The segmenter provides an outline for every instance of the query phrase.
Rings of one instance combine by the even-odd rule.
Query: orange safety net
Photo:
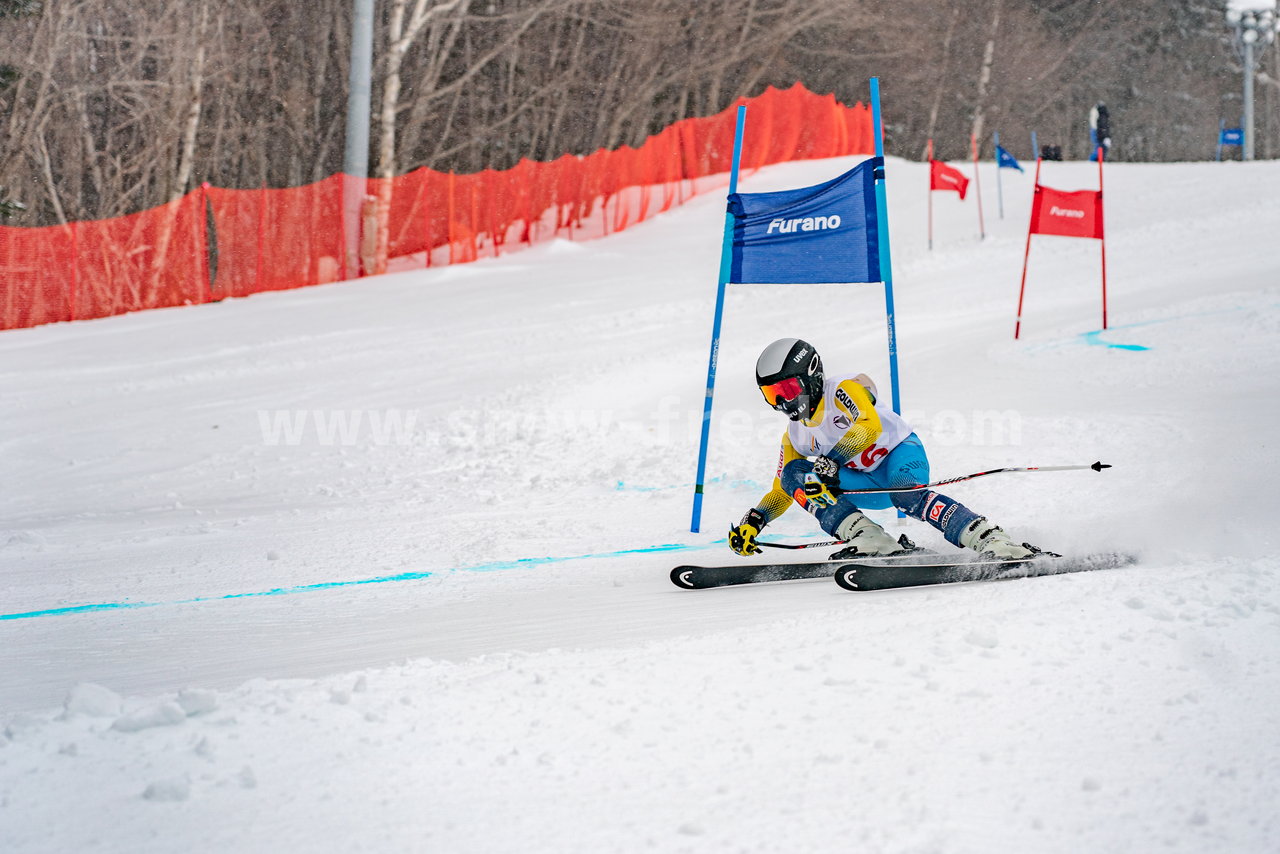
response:
[[[468,262],[554,239],[585,240],[618,232],[728,181],[737,105],[747,104],[749,122],[741,159],[744,171],[786,161],[873,153],[875,140],[870,111],[864,104],[848,107],[797,84],[785,91],[771,88],[716,115],[677,121],[639,146],[597,151],[587,156],[565,155],[549,163],[523,160],[511,169],[460,175],[423,168],[391,179],[388,246],[391,270]],[[169,204],[125,217],[38,228],[0,226],[0,330],[153,308],[198,303],[336,281],[374,270],[375,217],[363,218],[360,259],[345,259],[348,238],[342,218],[345,176],[338,173],[312,185],[283,189],[233,190],[204,186]],[[365,181],[366,214],[383,188],[381,179]]]

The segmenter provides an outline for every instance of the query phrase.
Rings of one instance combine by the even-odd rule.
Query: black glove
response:
[[[766,523],[764,516],[757,509],[753,508],[744,515],[740,523],[729,531],[728,541],[730,546],[737,554],[744,556],[760,553],[761,550],[754,540]]]
[[[834,460],[825,456],[819,456],[814,460],[812,471],[820,481],[829,487],[838,487],[840,465]]]

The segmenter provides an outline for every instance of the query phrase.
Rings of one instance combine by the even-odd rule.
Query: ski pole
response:
[[[845,544],[845,541],[834,540],[814,542],[810,542],[801,544],[789,544],[768,542],[756,540],[756,545],[762,547],[784,549],[804,549],[820,547],[825,547]]]
[[[974,479],[990,475],[1002,473],[1013,473],[1063,471],[1092,469],[1099,472],[1112,466],[1099,461],[1089,465],[1045,466],[1033,467],[1009,467],[975,473],[912,487],[864,489],[841,490],[841,494],[863,494],[892,493],[918,491]]]
[[[974,479],[985,476],[1002,473],[1019,473],[1082,470],[1090,469],[1099,472],[1112,466],[1098,461],[1092,464],[1084,465],[1022,467],[1009,467],[975,473],[912,487],[843,490],[839,490],[840,494],[870,494],[918,491]],[[834,540],[813,542],[800,544],[785,544],[757,540],[756,545],[767,548],[790,549],[802,549],[843,545],[845,541]]]

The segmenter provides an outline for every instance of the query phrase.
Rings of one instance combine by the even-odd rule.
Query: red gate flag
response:
[[[1029,232],[1037,234],[1103,239],[1102,191],[1062,191],[1036,184]]]
[[[958,192],[961,200],[965,198],[969,181],[960,171],[938,160],[930,160],[930,190],[952,190]]]
[[[1015,339],[1020,338],[1020,333],[1030,248],[1032,235],[1039,234],[1098,239],[1101,247],[1102,329],[1107,329],[1107,299],[1106,250],[1102,201],[1104,150],[1099,147],[1096,151],[1099,179],[1099,190],[1063,191],[1044,186],[1039,181],[1042,160],[1037,158],[1032,209],[1026,244],[1018,302]]]

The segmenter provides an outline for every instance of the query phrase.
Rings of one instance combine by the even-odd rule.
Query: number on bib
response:
[[[874,445],[864,450],[860,457],[860,463],[862,467],[868,469],[875,465],[877,461],[884,457],[889,453],[886,449]]]

